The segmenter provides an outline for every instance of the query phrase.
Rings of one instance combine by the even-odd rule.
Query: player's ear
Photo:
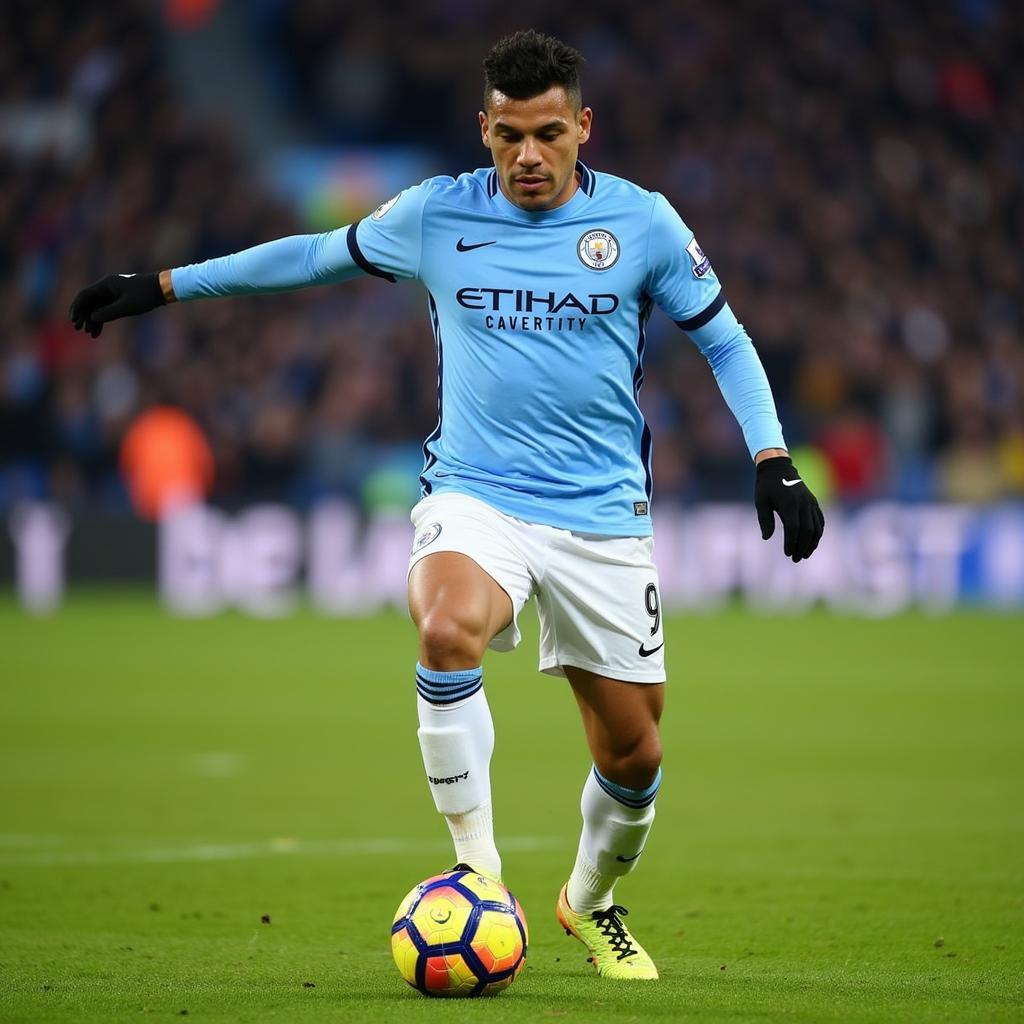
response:
[[[480,111],[478,115],[480,124],[482,143],[484,147],[490,149],[489,130],[488,120],[486,112]]]
[[[584,107],[580,112],[577,123],[578,135],[578,143],[582,144],[588,141],[590,135],[593,113],[592,109],[588,107]]]

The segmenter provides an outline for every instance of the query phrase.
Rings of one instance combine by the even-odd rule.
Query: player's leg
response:
[[[512,620],[512,600],[478,564],[462,553],[443,551],[426,556],[411,568],[408,585],[410,611],[419,635],[419,661],[417,668],[418,736],[427,777],[437,810],[445,816],[456,849],[456,860],[497,879],[501,877],[501,860],[494,840],[489,767],[494,745],[494,730],[490,711],[482,684],[482,657],[490,639]]]
[[[656,795],[660,784],[662,750],[658,726],[664,703],[664,684],[633,683],[610,679],[569,665],[565,670],[578,704],[594,764],[587,778],[581,802],[583,828],[576,863],[569,881],[567,895],[572,908],[583,913],[605,909],[613,903],[615,883],[635,868],[654,820]]]
[[[583,826],[575,866],[558,900],[558,917],[567,930],[585,943],[601,976],[613,978],[657,979],[655,965],[622,922],[624,911],[614,903],[615,884],[637,866],[653,822],[655,798],[660,784],[661,745],[658,726],[664,699],[664,642],[655,569],[650,538],[603,538],[562,532],[552,544],[548,569],[537,597],[541,623],[541,670],[568,677],[578,704],[593,759],[581,800]]]
[[[638,980],[656,980],[659,974],[649,955],[624,924],[625,908],[614,904],[614,888],[619,879],[633,870],[641,855],[654,819],[654,804],[661,778],[661,747],[658,725],[663,705],[664,685],[626,682],[569,666],[564,667],[579,706],[594,763],[585,784],[581,802],[583,828],[574,869],[558,898],[557,917],[566,930],[587,945],[593,965],[604,978]]]
[[[419,739],[428,781],[437,809],[445,816],[455,844],[457,861],[500,880],[501,862],[494,841],[489,765],[494,745],[494,730],[482,683],[481,659],[487,646],[499,651],[512,650],[520,640],[516,616],[533,592],[533,578],[517,538],[514,522],[478,499],[449,492],[429,496],[415,506],[411,516],[416,533],[409,574],[409,604],[419,633],[420,657],[416,674]]]
[[[469,556],[455,551],[440,551],[429,555],[418,561],[410,571],[408,582],[409,609],[418,632],[421,665],[433,671],[463,671],[479,666],[484,652],[493,637],[512,622],[513,604],[505,590]]]

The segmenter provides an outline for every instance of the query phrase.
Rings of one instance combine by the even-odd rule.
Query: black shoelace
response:
[[[621,919],[629,913],[624,907],[614,904],[605,910],[593,912],[592,917],[599,927],[601,931],[609,940],[609,944],[617,954],[617,960],[621,961],[639,953],[633,945]]]

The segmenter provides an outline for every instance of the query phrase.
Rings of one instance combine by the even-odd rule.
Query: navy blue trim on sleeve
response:
[[[678,327],[685,331],[695,330],[707,324],[725,305],[724,291],[720,289],[715,299],[700,313],[688,319],[675,321]]]
[[[396,283],[396,277],[391,274],[376,267],[367,260],[359,247],[356,232],[359,220],[350,226],[346,238],[349,251],[356,264],[367,274],[382,278],[392,283]]]

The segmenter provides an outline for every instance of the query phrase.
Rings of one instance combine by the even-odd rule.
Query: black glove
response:
[[[159,273],[153,273],[124,275],[120,274],[110,275],[80,290],[70,305],[70,317],[77,330],[84,330],[95,338],[100,334],[104,323],[120,318],[144,313],[167,303],[159,279]]]
[[[795,562],[810,556],[817,547],[824,529],[824,517],[816,498],[803,482],[788,455],[764,459],[756,468],[755,505],[763,539],[767,540],[773,535],[775,528],[774,512],[778,512],[784,531],[784,553]]]

